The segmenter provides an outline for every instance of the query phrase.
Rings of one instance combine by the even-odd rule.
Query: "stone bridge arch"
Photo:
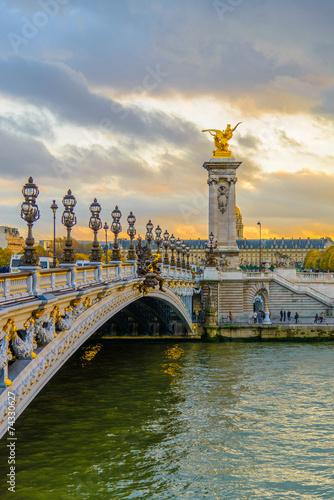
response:
[[[95,303],[76,318],[70,328],[60,332],[51,342],[40,347],[35,351],[37,355],[34,359],[25,359],[16,361],[9,372],[9,377],[13,384],[3,391],[0,397],[0,439],[8,429],[8,392],[15,394],[15,408],[16,418],[20,415],[45,385],[82,344],[107,321],[128,305],[138,300],[144,296],[135,285],[129,284],[117,289],[119,293],[109,290],[101,291],[98,295]],[[169,286],[165,286],[165,292],[153,289],[145,296],[160,300],[169,305],[183,321],[189,333],[192,332],[191,318],[186,307],[178,294]],[[71,299],[69,297],[68,305]]]

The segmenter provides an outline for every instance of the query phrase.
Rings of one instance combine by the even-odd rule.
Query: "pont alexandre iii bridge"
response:
[[[15,393],[16,402],[16,417],[23,411],[41,389],[79,347],[95,332],[111,318],[132,303],[148,298],[163,302],[175,311],[184,324],[189,336],[193,336],[192,309],[192,298],[196,282],[190,270],[174,267],[161,265],[158,272],[149,272],[144,276],[138,274],[137,262],[91,265],[83,267],[68,267],[7,274],[0,275],[0,374],[0,437],[7,431],[8,401],[7,392]]]

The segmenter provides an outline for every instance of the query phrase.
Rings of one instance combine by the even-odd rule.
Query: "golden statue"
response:
[[[214,142],[217,149],[213,151],[213,157],[230,157],[232,156],[231,152],[228,148],[228,142],[232,137],[234,132],[237,127],[241,122],[240,122],[232,129],[229,123],[224,131],[214,129],[210,129],[202,130],[202,132],[209,132],[214,138]]]

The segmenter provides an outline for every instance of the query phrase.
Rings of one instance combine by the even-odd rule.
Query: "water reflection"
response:
[[[145,500],[184,499],[294,499],[333,498],[332,475],[333,435],[333,378],[333,344],[178,344],[174,345],[92,342],[83,347],[48,384],[17,422],[18,447],[17,498],[38,500],[95,498],[110,500],[140,498]],[[1,481],[8,473],[5,459],[0,462]],[[6,456],[6,441],[0,443],[1,457]],[[1,498],[12,498],[6,492]]]

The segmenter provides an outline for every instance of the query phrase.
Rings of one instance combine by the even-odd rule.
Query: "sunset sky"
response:
[[[200,131],[209,128],[222,129],[242,121],[230,143],[235,158],[243,163],[238,170],[237,203],[242,213],[246,238],[258,237],[258,221],[262,222],[263,237],[334,237],[334,0],[140,0],[0,0],[0,161],[1,177],[0,196],[1,210],[0,223],[16,227],[26,236],[26,225],[20,218],[21,188],[31,174],[41,190],[37,201],[42,215],[34,229],[35,239],[52,237],[52,214],[50,208],[53,198],[59,203],[57,235],[66,235],[60,223],[61,199],[70,187],[77,199],[76,214],[79,221],[72,234],[78,239],[92,239],[88,228],[89,206],[95,196],[102,205],[101,219],[110,225],[110,214],[117,203],[122,213],[123,230],[127,227],[126,218],[131,209],[137,217],[137,231],[143,234],[148,219],[182,238],[207,238],[208,200],[207,172],[201,166],[212,157],[213,137]]]

